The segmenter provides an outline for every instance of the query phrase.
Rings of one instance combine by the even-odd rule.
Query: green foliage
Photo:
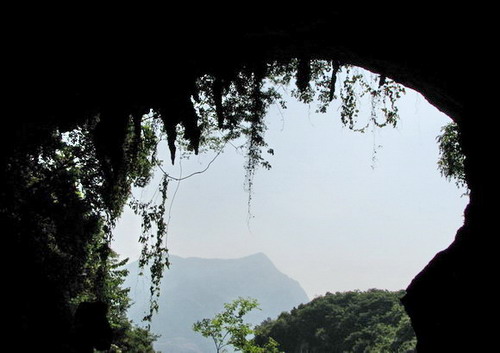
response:
[[[318,104],[317,112],[325,113],[332,100],[339,98],[341,102],[340,117],[343,124],[352,130],[362,132],[371,127],[396,126],[399,117],[396,102],[405,91],[402,86],[387,78],[367,73],[362,73],[359,69],[346,65],[342,65],[337,61],[297,59],[287,61],[266,63],[204,75],[196,80],[195,91],[192,96],[194,108],[198,115],[198,123],[200,130],[200,146],[210,146],[218,150],[228,142],[244,137],[246,141],[240,148],[245,151],[246,161],[245,165],[246,175],[245,181],[249,196],[249,206],[251,201],[254,176],[258,167],[270,169],[272,165],[264,158],[264,151],[273,154],[273,149],[269,149],[265,138],[266,126],[265,115],[271,105],[276,104],[282,108],[286,108],[282,92],[286,92],[294,81],[296,88],[291,89],[291,96],[308,105],[317,100]],[[368,119],[359,126],[360,105],[366,98],[372,109]],[[340,86],[339,94],[335,94],[336,86]],[[337,84],[338,77],[342,81]]]
[[[122,211],[124,206],[131,196],[131,187],[145,187],[151,180],[154,170],[161,162],[157,157],[157,147],[162,138],[162,124],[151,112],[140,120],[129,118],[126,124],[125,134],[121,148],[120,163],[114,162],[98,153],[99,117],[62,136],[64,146],[58,154],[65,156],[68,164],[72,166],[72,171],[77,177],[76,186],[83,201],[88,203],[95,216],[102,225],[102,231],[89,246],[97,246],[101,248],[99,263],[105,263],[107,256],[106,252],[112,237],[112,231]],[[138,239],[143,245],[140,262],[142,268],[151,262],[151,270],[153,282],[151,286],[151,307],[148,319],[157,308],[157,303],[156,299],[159,294],[159,284],[162,277],[163,267],[168,266],[167,255],[168,251],[164,245],[166,226],[164,219],[168,183],[166,179],[161,184],[161,200],[159,204],[131,199],[130,204],[133,210],[142,217],[142,232]],[[102,266],[101,272],[106,272],[106,267]],[[97,252],[89,253],[90,258]]]
[[[241,297],[229,303],[224,304],[224,311],[217,314],[211,319],[206,318],[193,324],[193,330],[200,333],[205,337],[212,339],[217,353],[224,352],[226,347],[231,346],[236,350],[246,353],[279,353],[277,342],[273,339],[268,340],[264,345],[260,346],[255,345],[248,337],[254,333],[252,326],[248,323],[244,322],[243,317],[252,310],[258,308],[258,304],[257,300],[250,298],[241,298]]]
[[[84,265],[89,254],[90,245],[96,237],[102,237],[103,222],[99,209],[96,205],[100,200],[91,192],[99,182],[93,183],[96,162],[90,158],[87,164],[80,152],[88,147],[84,143],[77,149],[66,141],[61,133],[57,131],[47,135],[43,144],[34,150],[14,155],[8,160],[2,201],[9,205],[9,213],[2,209],[2,218],[10,228],[14,249],[25,255],[23,265],[19,267],[21,281],[31,281],[44,283],[48,288],[56,288],[70,297],[80,292]]]
[[[128,322],[124,322],[121,328],[123,332],[118,342],[114,343],[108,353],[157,353],[153,348],[152,343],[158,338],[152,334],[149,330],[139,327],[135,326]]]
[[[438,167],[442,176],[446,177],[449,180],[455,180],[457,187],[465,187],[467,184],[465,176],[464,162],[465,158],[460,142],[460,133],[458,125],[455,123],[450,123],[441,128],[442,134],[436,138],[439,146],[440,156],[438,163]]]
[[[299,352],[305,350],[316,352],[363,353],[378,353],[382,352],[395,353],[407,353],[414,352],[416,340],[407,315],[399,302],[403,292],[393,292],[378,290],[370,290],[365,292],[328,293],[324,296],[315,299],[309,303],[301,305],[290,312],[284,312],[275,320],[268,319],[256,328],[255,343],[259,345],[263,344],[272,338],[279,342],[279,348],[285,352]]]
[[[13,155],[7,163],[5,186],[2,199],[11,206],[8,213],[2,208],[2,219],[9,224],[14,239],[13,250],[24,253],[23,265],[18,267],[21,285],[17,286],[18,290],[27,295],[33,292],[23,290],[24,286],[46,288],[47,296],[40,295],[41,306],[56,307],[68,317],[78,303],[85,301],[105,301],[111,309],[109,318],[114,329],[126,336],[134,332],[135,337],[142,333],[128,324],[125,314],[128,303],[127,290],[120,287],[126,274],[120,268],[125,262],[119,262],[109,246],[113,228],[130,193],[130,185],[145,185],[151,177],[153,162],[149,159],[152,153],[153,140],[148,137],[147,124],[144,129],[144,137],[139,144],[131,119],[122,148],[123,156],[122,169],[114,171],[113,180],[109,179],[109,170],[99,155],[95,136],[100,121],[97,117],[69,133],[51,132],[37,149]],[[22,325],[29,326],[30,316],[38,315],[33,310],[21,315]],[[25,305],[33,298],[18,299]],[[71,320],[65,324],[70,331]],[[144,336],[145,341],[153,337]],[[62,319],[54,317],[53,321]]]
[[[124,267],[129,259],[119,260],[119,255],[109,249],[106,258],[106,264],[103,268],[100,257],[102,256],[102,246],[95,244],[89,253],[89,257],[85,267],[85,276],[80,294],[76,297],[72,299],[71,303],[75,308],[81,302],[88,301],[92,302],[98,300],[107,303],[109,309],[107,317],[111,326],[113,333],[113,340],[111,352],[144,353],[154,353],[153,344],[157,337],[147,330],[139,327],[130,322],[127,317],[127,311],[131,304],[129,296],[129,288],[123,288],[123,284],[128,273]],[[100,288],[95,287],[100,284]]]
[[[291,94],[299,100],[308,104],[315,100],[320,102],[319,111],[326,112],[328,104],[337,97],[342,101],[341,121],[351,129],[362,131],[369,125],[375,126],[396,125],[397,109],[394,103],[404,89],[387,79],[377,81],[356,73],[354,69],[336,61],[314,60],[300,58],[280,62],[247,64],[241,67],[215,68],[211,71],[190,77],[165,99],[166,103],[157,101],[150,107],[119,107],[103,104],[102,111],[88,117],[73,130],[65,132],[41,128],[43,138],[32,146],[15,153],[5,164],[6,181],[2,196],[6,207],[2,207],[2,215],[15,230],[16,247],[26,252],[41,273],[37,275],[40,282],[49,280],[52,287],[64,294],[67,303],[80,295],[84,286],[88,296],[106,296],[105,282],[110,244],[114,227],[127,202],[142,219],[142,229],[138,238],[143,247],[140,260],[141,267],[150,266],[152,276],[150,318],[158,306],[159,285],[164,270],[168,265],[166,206],[169,181],[177,179],[171,177],[157,154],[157,146],[166,140],[173,161],[177,148],[182,147],[185,153],[197,153],[201,150],[212,149],[220,152],[226,143],[244,138],[245,142],[239,147],[245,150],[246,185],[251,199],[254,174],[258,167],[271,168],[270,164],[264,157],[264,153],[274,153],[265,140],[266,123],[265,116],[270,105],[278,104],[285,109],[282,93],[294,80],[296,88]],[[131,198],[131,187],[142,188],[149,184],[158,167],[165,173],[158,187],[159,199],[145,201]],[[379,121],[372,115],[362,127],[356,125],[359,113],[357,96],[371,97],[372,107],[379,106],[384,117]],[[89,259],[94,259],[96,268],[89,269]]]
[[[110,308],[108,318],[114,333],[114,337],[113,348],[116,353],[120,352],[127,353],[154,353],[153,344],[157,337],[148,330],[137,326],[128,320],[127,315],[127,310],[131,304],[128,296],[129,288],[123,288],[123,283],[129,271],[123,268],[128,259],[118,261],[118,255],[112,252],[108,261],[109,262],[105,280],[104,279],[106,297],[103,299],[108,303]]]

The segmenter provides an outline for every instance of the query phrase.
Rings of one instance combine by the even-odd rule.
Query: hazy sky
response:
[[[251,207],[252,219],[248,222],[247,193],[244,188],[244,156],[228,146],[206,172],[179,183],[171,182],[169,188],[172,205],[168,239],[170,253],[183,257],[236,258],[259,252],[265,253],[281,271],[299,282],[311,298],[323,293],[356,289],[381,288],[393,290],[406,288],[410,281],[436,254],[451,243],[463,220],[463,211],[468,200],[456,186],[442,177],[437,169],[438,148],[435,140],[442,126],[451,120],[427,103],[425,98],[408,89],[399,104],[401,120],[396,129],[387,128],[361,134],[342,127],[335,105],[325,114],[314,114],[315,105],[309,106],[290,100],[287,111],[272,107],[268,115],[269,128],[265,138],[276,153],[268,158],[272,166],[271,170],[259,170],[255,178]],[[114,249],[124,256],[137,260],[140,246],[136,243],[141,221],[127,210],[116,230]],[[170,170],[172,175],[186,175],[204,168],[216,153],[210,153],[179,161]],[[362,116],[370,114],[367,106]]]

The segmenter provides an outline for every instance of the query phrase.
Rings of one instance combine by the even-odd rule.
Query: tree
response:
[[[239,297],[230,303],[224,304],[224,311],[217,314],[211,319],[207,318],[197,322],[193,325],[193,330],[200,333],[205,337],[212,339],[217,353],[225,352],[226,347],[231,346],[238,351],[246,353],[279,353],[277,342],[272,339],[267,342],[263,347],[255,345],[248,337],[254,333],[252,325],[244,322],[243,317],[252,310],[258,308],[258,303],[256,299]]]
[[[255,344],[263,345],[271,338],[275,339],[279,344],[278,348],[286,352],[296,352],[306,349],[310,351],[340,353],[349,352],[358,353],[409,353],[414,352],[416,341],[409,319],[399,301],[404,292],[392,292],[373,289],[365,292],[354,291],[334,294],[328,293],[324,296],[316,298],[309,303],[300,305],[289,312],[282,313],[274,320],[267,320],[255,329]]]
[[[106,168],[97,157],[98,152],[94,143],[97,126],[94,120],[69,133],[52,131],[37,149],[29,152],[14,154],[9,160],[2,200],[11,206],[11,211],[2,208],[0,214],[4,226],[13,232],[12,251],[22,251],[24,260],[19,263],[17,277],[10,282],[17,292],[15,302],[29,309],[16,317],[18,327],[23,327],[25,337],[32,337],[42,351],[59,339],[62,351],[71,352],[72,340],[77,336],[75,326],[76,307],[83,302],[98,302],[111,309],[108,319],[117,329],[124,321],[124,312],[128,304],[127,290],[120,288],[125,274],[119,267],[123,265],[109,247],[112,229],[129,195],[130,184],[148,180],[151,167],[146,157],[148,149],[144,141],[139,146],[134,142],[135,130],[129,128],[129,139],[124,145],[128,163],[135,164],[116,174],[115,182],[106,181]]]
[[[77,297],[72,300],[72,304],[76,306],[80,303],[85,302],[93,302],[100,301],[107,304],[108,308],[107,317],[109,321],[113,334],[111,349],[111,353],[154,353],[153,344],[157,337],[148,330],[137,326],[127,318],[127,311],[131,304],[129,296],[129,288],[123,288],[123,284],[128,273],[124,267],[129,259],[120,260],[118,254],[110,249],[109,253],[106,257],[106,265],[102,267],[99,257],[101,256],[99,252],[104,244],[94,244],[94,249],[90,253],[89,259],[85,265],[86,278],[82,285],[81,293]]]
[[[438,146],[439,146],[440,157],[438,161],[438,168],[443,176],[449,180],[454,179],[457,187],[463,187],[467,185],[465,174],[465,169],[464,165],[465,157],[460,141],[460,131],[458,125],[455,123],[450,123],[441,128],[442,134],[437,137]]]

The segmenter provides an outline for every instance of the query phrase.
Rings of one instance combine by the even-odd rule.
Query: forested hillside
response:
[[[309,303],[300,305],[289,312],[284,312],[275,319],[268,319],[256,328],[255,342],[260,345],[264,345],[271,337],[278,342],[280,351],[287,353],[312,352],[319,353],[325,352],[332,353],[410,353],[415,352],[416,339],[408,317],[399,301],[404,294],[403,290],[395,292],[373,289],[365,292],[355,291],[334,294],[328,293],[321,297],[316,298]]]
[[[229,302],[241,296],[254,298],[259,301],[261,310],[255,310],[248,315],[248,321],[255,325],[259,323],[267,317],[274,317],[283,311],[294,307],[309,300],[299,283],[279,271],[265,254],[260,253],[237,259],[218,259],[184,258],[170,255],[171,267],[165,274],[161,287],[158,313],[154,315],[151,324],[151,329],[154,334],[161,335],[154,344],[156,350],[172,353],[211,353],[213,348],[213,342],[192,331],[193,323],[205,317],[210,317],[221,309],[224,303]],[[138,276],[138,263],[131,263],[127,268],[131,271],[124,285],[130,288],[130,297],[135,303],[129,310],[129,318],[139,324],[143,316],[148,312],[149,284],[147,270],[144,276]]]

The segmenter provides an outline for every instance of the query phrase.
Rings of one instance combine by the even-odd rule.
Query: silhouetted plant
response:
[[[394,292],[373,289],[365,292],[355,291],[339,293],[328,293],[305,304],[300,305],[289,312],[284,312],[275,319],[268,319],[255,328],[255,344],[264,344],[271,338],[275,339],[279,344],[278,348],[286,352],[297,352],[303,350],[318,352],[330,352],[334,353],[353,352],[374,352],[408,353],[415,352],[416,339],[408,317],[399,301],[404,291]]]
[[[438,163],[438,167],[442,175],[449,180],[455,180],[457,187],[466,187],[467,185],[465,174],[464,163],[465,157],[460,142],[459,129],[457,123],[450,123],[441,128],[442,134],[437,137],[437,141],[439,146],[440,156]]]

